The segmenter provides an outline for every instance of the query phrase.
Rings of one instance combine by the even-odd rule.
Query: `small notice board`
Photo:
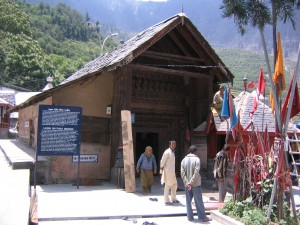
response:
[[[38,155],[43,156],[48,156],[53,155],[57,156],[62,155],[68,156],[66,155],[79,155],[80,147],[81,120],[82,116],[82,107],[65,106],[39,105],[39,109],[38,132]]]
[[[68,106],[42,105],[39,106],[38,125],[38,132],[36,161],[37,162],[38,156],[80,156],[80,149],[82,114],[82,107]],[[80,160],[81,156],[77,158],[78,164],[77,189],[79,186]],[[37,164],[35,162],[34,181],[34,188],[36,188],[36,178]]]

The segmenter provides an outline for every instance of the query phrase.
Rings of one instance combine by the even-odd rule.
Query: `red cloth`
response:
[[[298,87],[297,82],[296,82],[294,95],[292,99],[294,99],[293,100],[290,117],[291,118],[298,114],[300,111],[300,101]],[[282,121],[285,121],[286,119],[286,115],[289,102],[289,101],[291,98],[291,94],[292,86],[294,78],[294,75],[290,84],[288,92],[283,105],[281,113],[282,117]]]
[[[258,105],[259,99],[260,94],[265,92],[265,81],[263,73],[263,69],[261,67],[260,72],[260,73],[257,86],[255,98],[254,99],[253,108],[250,113],[251,114],[253,115],[256,110]]]
[[[251,81],[247,86],[247,88],[254,88],[254,81]]]

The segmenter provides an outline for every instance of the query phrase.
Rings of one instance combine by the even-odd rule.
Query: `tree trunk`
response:
[[[275,105],[275,118],[276,126],[278,130],[279,133],[281,133],[282,129],[280,114],[280,111],[277,98],[277,94],[275,86],[272,79],[272,76],[270,64],[267,51],[266,44],[264,36],[264,32],[263,28],[259,28],[260,34],[261,35],[262,43],[264,50],[265,58],[267,66],[268,72],[268,76],[271,87],[273,94]]]

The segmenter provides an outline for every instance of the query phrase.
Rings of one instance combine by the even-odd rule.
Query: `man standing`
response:
[[[229,146],[225,144],[220,152],[217,153],[214,164],[214,177],[217,181],[218,182],[219,194],[219,202],[224,202],[226,196],[227,188],[227,173],[228,159],[228,155],[230,148]]]
[[[160,164],[161,182],[163,184],[165,184],[164,191],[164,200],[166,205],[171,205],[174,203],[179,203],[179,202],[176,197],[177,185],[178,187],[177,182],[175,170],[175,155],[176,141],[173,140],[169,142],[169,148],[165,150],[161,159]],[[169,196],[169,192],[171,189],[171,202]]]
[[[211,218],[207,217],[205,211],[202,195],[201,183],[200,168],[200,158],[196,155],[197,147],[193,145],[189,147],[188,154],[181,162],[181,177],[183,181],[185,187],[186,203],[187,217],[189,221],[194,221],[192,206],[192,199],[194,198],[197,213],[199,221],[206,222],[211,221]]]
[[[221,110],[222,108],[224,96],[224,86],[220,86],[219,89],[220,90],[216,92],[213,98],[213,107],[217,110]]]

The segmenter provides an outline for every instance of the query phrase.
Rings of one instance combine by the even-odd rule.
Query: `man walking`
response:
[[[188,154],[181,162],[181,177],[183,181],[185,187],[186,203],[187,217],[189,221],[194,221],[192,206],[192,199],[194,198],[197,213],[199,221],[206,222],[211,221],[211,218],[207,217],[205,211],[202,195],[201,183],[200,168],[200,158],[196,155],[197,147],[193,145],[189,147]]]
[[[174,203],[179,203],[179,202],[176,197],[176,193],[178,185],[177,182],[175,170],[175,155],[176,141],[173,140],[169,142],[169,148],[165,150],[161,159],[160,164],[160,172],[162,176],[161,179],[161,184],[165,184],[164,191],[164,200],[166,205],[171,205]],[[171,191],[171,202],[169,196],[169,195],[169,191]]]

